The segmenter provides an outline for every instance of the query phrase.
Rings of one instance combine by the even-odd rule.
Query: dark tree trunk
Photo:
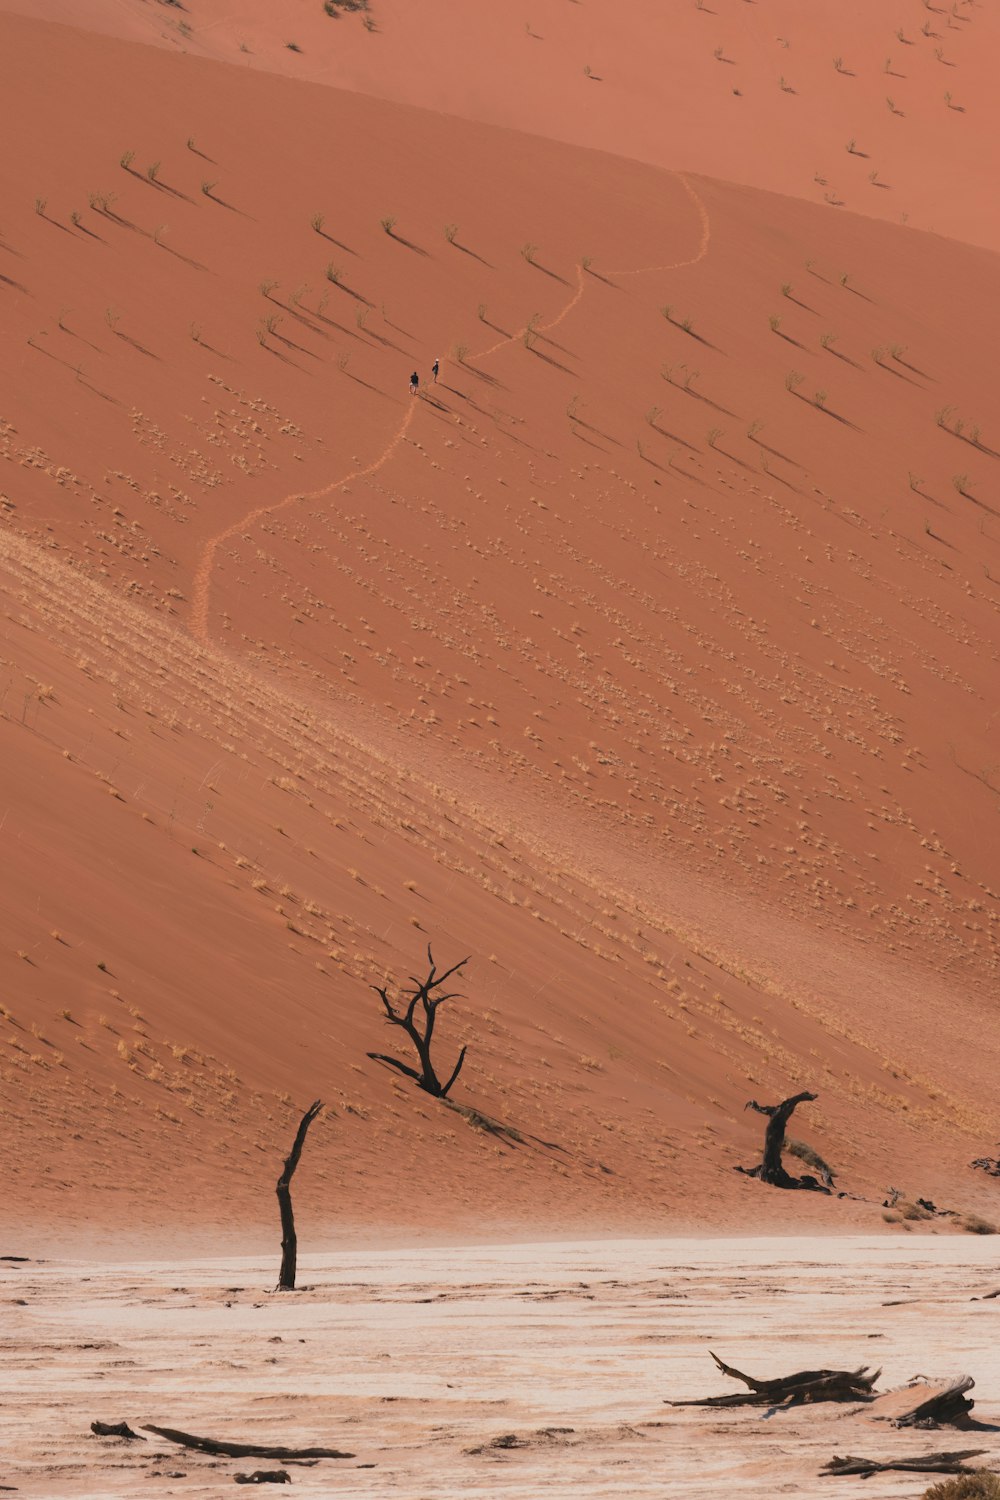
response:
[[[813,1101],[818,1097],[810,1092],[803,1092],[774,1107],[765,1132],[761,1179],[772,1185],[783,1184],[787,1177],[782,1164],[782,1155],[788,1119],[799,1103]]]
[[[754,1100],[748,1102],[745,1107],[770,1117],[766,1128],[763,1154],[761,1164],[753,1169],[738,1167],[735,1169],[778,1188],[807,1188],[824,1192],[830,1191],[811,1176],[793,1177],[784,1170],[782,1159],[787,1123],[795,1108],[801,1103],[815,1100],[818,1096],[811,1092],[804,1091],[774,1106],[761,1105]]]
[[[279,1277],[278,1290],[295,1290],[297,1262],[297,1239],[290,1190],[291,1179],[298,1165],[309,1127],[323,1106],[321,1101],[315,1101],[304,1114],[300,1122],[293,1145],[276,1185],[276,1191],[279,1203],[282,1234],[282,1257]]]

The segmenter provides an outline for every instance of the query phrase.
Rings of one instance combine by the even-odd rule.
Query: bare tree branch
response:
[[[428,973],[424,980],[410,975],[411,989],[403,993],[397,1004],[389,999],[387,986],[371,986],[382,1000],[388,1024],[399,1026],[408,1036],[417,1054],[419,1070],[385,1054],[369,1053],[369,1057],[382,1061],[415,1080],[422,1089],[438,1098],[445,1098],[457,1079],[465,1058],[467,1048],[463,1046],[457,1062],[447,1082],[442,1085],[432,1061],[431,1050],[438,1007],[445,1002],[459,997],[458,992],[445,992],[436,994],[451,976],[461,971],[469,961],[468,956],[439,974],[433,956],[431,945],[427,944]]]

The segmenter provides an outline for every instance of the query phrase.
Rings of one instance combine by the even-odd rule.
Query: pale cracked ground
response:
[[[670,1409],[663,1399],[725,1391],[707,1350],[762,1376],[816,1364],[883,1366],[881,1388],[962,1368],[976,1377],[977,1418],[1000,1421],[1000,1301],[969,1300],[1000,1285],[996,1241],[947,1238],[627,1241],[306,1255],[298,1294],[272,1295],[275,1266],[258,1259],[122,1266],[60,1262],[2,1268],[5,1391],[0,1481],[33,1498],[233,1495],[232,1476],[261,1462],[210,1459],[156,1440],[135,1445],[90,1436],[91,1419],[172,1426],[218,1437],[341,1447],[356,1457],[291,1468],[295,1494],[444,1500],[557,1495],[580,1497],[849,1496],[858,1480],[819,1480],[816,1470],[832,1453],[911,1454],[933,1448],[984,1447],[988,1462],[1000,1459],[1000,1433],[896,1433],[854,1407],[807,1408],[773,1414]],[[867,1481],[864,1496],[920,1495],[925,1483],[911,1476],[891,1475]],[[489,1448],[510,1433],[525,1446]]]

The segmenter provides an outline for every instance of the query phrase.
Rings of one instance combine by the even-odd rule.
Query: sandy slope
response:
[[[90,1436],[92,1419],[174,1427],[239,1441],[332,1446],[355,1456],[290,1468],[296,1493],[358,1495],[510,1496],[629,1497],[803,1494],[834,1500],[853,1481],[818,1477],[819,1468],[837,1452],[887,1458],[949,1448],[986,1449],[985,1463],[996,1463],[996,1433],[894,1431],[856,1406],[808,1406],[772,1413],[669,1408],[663,1401],[719,1393],[732,1386],[712,1366],[708,1349],[760,1376],[820,1365],[882,1368],[879,1390],[903,1384],[916,1373],[974,1375],[975,1417],[990,1425],[999,1418],[996,1303],[969,1301],[997,1284],[990,1243],[927,1241],[900,1247],[865,1239],[841,1241],[831,1258],[828,1242],[696,1239],[307,1256],[308,1291],[273,1297],[271,1263],[253,1260],[143,1263],[126,1271],[77,1261],[3,1270],[4,1292],[21,1299],[5,1320],[4,1350],[22,1373],[6,1414],[0,1478],[37,1497],[225,1495],[235,1474],[271,1464],[200,1456],[153,1438],[146,1444]],[[874,1499],[919,1493],[921,1480],[890,1473],[864,1482]]]
[[[2,1085],[17,1217],[61,1234],[117,1235],[93,1211],[125,1201],[134,1231],[159,1223],[269,1226],[274,1168],[301,1104],[325,1096],[339,1113],[317,1128],[302,1202],[323,1218],[433,1233],[485,1224],[876,1223],[887,1185],[991,1213],[995,1187],[966,1168],[990,1147],[1000,875],[996,862],[997,446],[989,413],[996,255],[901,227],[412,108],[7,15],[0,28],[23,145],[5,160],[0,283],[8,349],[1,434],[4,830]],[[473,958],[443,1046],[472,1043],[458,1096],[519,1129],[518,1146],[420,1100],[364,1054],[388,1043],[369,984],[412,971],[430,937],[442,959]],[[780,1199],[733,1175],[760,1139],[744,1101],[810,1085],[822,1098],[800,1129],[870,1203]],[[411,401],[406,378],[442,357],[442,382]]]
[[[994,79],[1000,32],[995,6],[975,0],[921,4],[919,0],[841,0],[837,5],[803,5],[800,0],[632,0],[624,14],[616,0],[527,0],[520,6],[457,3],[447,0],[371,0],[368,31],[360,14],[329,18],[320,0],[185,0],[181,8],[160,0],[4,0],[2,8],[92,28],[182,53],[337,86],[603,150],[663,167],[687,169],[1000,249],[1000,215],[993,190],[1000,166]]]

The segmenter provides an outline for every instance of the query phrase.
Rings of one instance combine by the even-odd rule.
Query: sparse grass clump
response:
[[[991,1235],[997,1233],[997,1226],[992,1222],[985,1219],[974,1213],[965,1213],[956,1222],[965,1232],[980,1235]],[[1000,1483],[995,1493],[1000,1497]],[[995,1491],[990,1491],[991,1495]]]
[[[396,216],[387,215],[380,219],[380,225],[385,233],[391,235],[397,221]]]
[[[979,1470],[972,1473],[947,1479],[929,1487],[924,1493],[923,1500],[1000,1500],[1000,1476],[987,1470]]]

